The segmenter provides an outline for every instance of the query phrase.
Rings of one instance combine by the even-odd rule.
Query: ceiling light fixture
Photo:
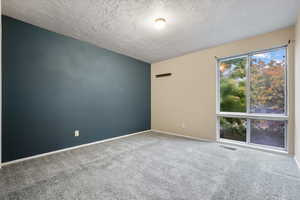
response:
[[[161,30],[159,29],[163,29],[166,25],[166,20],[163,18],[158,18],[156,19],[155,20],[155,28]]]

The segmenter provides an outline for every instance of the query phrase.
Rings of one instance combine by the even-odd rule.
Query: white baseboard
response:
[[[297,159],[295,155],[294,158],[294,159],[299,169],[300,169],[300,163]]]
[[[80,145],[59,150],[41,154],[24,158],[11,161],[2,163],[0,163],[0,170],[1,168],[1,167],[17,163],[42,157],[50,155],[55,154],[66,151],[77,149],[88,146],[96,144],[103,143],[119,139],[124,138],[135,135],[150,132],[155,132],[169,135],[181,137],[190,139],[208,142],[215,142],[217,141],[207,139],[192,137],[193,136],[188,136],[177,133],[165,131],[155,129],[151,129],[149,130],[143,131],[129,134],[121,136],[110,138],[98,141]],[[300,170],[300,162],[294,157],[296,163]],[[272,149],[271,152],[274,152]],[[246,146],[242,146],[240,147],[244,147]],[[258,148],[253,148],[256,149]]]
[[[235,146],[245,148],[256,150],[264,152],[279,154],[283,155],[292,156],[294,155],[289,154],[287,151],[275,149],[263,147],[263,146],[247,144],[236,141],[234,141],[223,139],[219,139],[217,142],[220,144],[226,144]]]
[[[121,136],[110,138],[98,141],[85,144],[79,145],[72,147],[62,149],[45,153],[20,159],[15,160],[7,162],[2,163],[2,165],[0,162],[0,170],[1,168],[1,167],[17,163],[22,162],[28,160],[34,159],[46,156],[59,153],[62,152],[76,149],[92,145],[102,143],[111,141],[127,137],[139,134],[146,133],[152,130],[145,130],[147,131],[143,131],[129,134]]]
[[[165,131],[155,129],[151,129],[151,131],[160,133],[170,135],[186,138],[191,139],[202,141],[210,142],[214,142],[220,144],[225,144],[237,146],[239,147],[252,149],[261,151],[266,152],[281,154],[287,155],[290,156],[292,156],[288,154],[288,152],[277,150],[264,148],[262,147],[256,147],[244,144],[239,144],[235,142],[225,141],[219,141],[206,139],[193,137],[192,136],[188,136],[176,133]],[[300,166],[299,164],[298,166]]]
[[[216,142],[213,140],[206,139],[194,137],[192,136],[188,136],[177,133],[165,131],[155,129],[151,129],[151,131],[160,133],[170,135],[181,137],[190,139],[202,141],[209,142]]]

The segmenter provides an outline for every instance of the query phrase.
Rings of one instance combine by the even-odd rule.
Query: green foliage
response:
[[[221,111],[228,112],[246,112],[246,95],[245,97],[246,83],[245,79],[246,73],[246,59],[244,58],[237,58],[239,59],[235,59],[227,61],[221,63],[220,67],[221,73],[220,88],[221,106],[220,104]]]
[[[221,99],[220,105],[221,111],[226,112],[246,112],[246,97],[245,93],[246,89],[246,58],[237,58],[239,59],[234,59],[223,62],[220,65],[221,76],[220,85],[220,101]],[[246,136],[245,133],[245,121],[241,119],[237,118],[221,118],[220,121],[223,132],[228,136],[229,135],[239,140],[244,141]]]
[[[221,88],[221,111],[238,112],[246,112],[246,106],[245,87],[245,83],[243,82],[236,83],[234,80],[227,79],[223,79],[220,86]]]
[[[246,139],[246,121],[245,119],[235,118],[227,118],[221,117],[220,120],[221,128],[222,126],[221,133],[222,131],[225,136],[226,134],[226,139],[232,139],[241,141],[245,141]]]

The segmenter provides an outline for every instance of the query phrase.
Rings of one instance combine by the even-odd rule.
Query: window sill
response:
[[[287,115],[275,114],[253,114],[234,112],[222,112],[215,114],[219,117],[227,117],[240,118],[257,119],[274,120],[288,120],[288,116]]]

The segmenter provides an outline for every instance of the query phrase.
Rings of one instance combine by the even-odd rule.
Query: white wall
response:
[[[287,44],[289,40],[294,40],[294,27],[288,28],[261,35],[211,48],[152,64],[151,69],[151,123],[152,129],[167,131],[189,136],[212,140],[216,140],[216,63],[215,56],[220,57],[232,56],[257,50],[265,49]],[[294,68],[293,45],[289,45],[289,74],[290,80],[289,89],[290,93],[289,104],[289,140],[288,142],[290,155],[294,153],[294,98],[293,94],[294,88]],[[172,76],[160,79],[155,79],[155,74],[168,73],[172,73]]]
[[[299,164],[299,168],[300,166],[300,15],[299,13],[298,20],[295,31],[295,38],[296,42],[295,49],[295,157]]]

